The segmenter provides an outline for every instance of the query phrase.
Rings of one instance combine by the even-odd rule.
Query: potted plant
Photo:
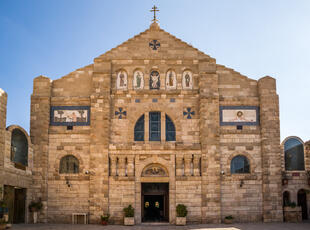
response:
[[[129,204],[129,206],[123,209],[124,213],[124,225],[129,226],[135,225],[134,224],[134,209],[131,204],[130,206]]]
[[[101,224],[103,225],[107,225],[109,220],[110,214],[105,214],[107,215],[101,215]]]
[[[232,215],[228,215],[230,216],[226,216],[224,219],[224,223],[227,224],[232,224],[233,223],[233,219],[234,219]]]
[[[285,204],[284,205],[284,221],[289,222],[301,222],[302,220],[302,211],[300,206],[297,206],[295,202],[289,202]]]
[[[41,198],[38,198],[40,199],[36,202],[37,201],[31,201],[31,202],[28,207],[29,207],[29,211],[33,213],[33,221],[35,225],[37,222],[38,212],[42,209],[43,205],[41,201]]]
[[[1,218],[0,221],[0,230],[2,230],[6,229],[6,226],[7,222],[3,219],[5,218]]]
[[[8,209],[6,203],[2,200],[0,200],[0,218],[4,217],[2,216],[8,213]]]
[[[184,204],[178,204],[176,208],[177,217],[176,218],[176,225],[186,225],[187,208]]]

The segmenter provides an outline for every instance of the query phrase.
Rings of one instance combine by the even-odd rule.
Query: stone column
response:
[[[182,173],[183,165],[183,156],[176,156],[176,176],[183,176],[183,171]]]
[[[90,223],[100,223],[100,215],[109,213],[108,196],[108,170],[109,172],[108,162],[109,152],[108,154],[109,143],[111,111],[110,104],[111,66],[110,62],[99,59],[95,59],[94,66],[94,72],[92,78],[91,110],[91,128],[90,159],[90,167],[94,172],[94,174],[90,176],[89,195],[90,205]]]
[[[129,177],[134,176],[134,156],[128,156],[127,159],[127,176]]]
[[[166,121],[165,112],[161,112],[161,141],[164,142],[166,141]]]
[[[280,138],[279,106],[279,99],[276,90],[276,80],[270,77],[263,77],[258,82],[258,87],[260,103],[260,117],[261,139],[262,168],[263,174],[263,218],[264,222],[275,222],[283,220],[282,203],[281,163]]]
[[[30,128],[30,134],[31,140],[33,144],[33,167],[34,189],[35,199],[41,198],[43,205],[43,209],[40,213],[39,222],[47,222],[47,217],[48,181],[48,155],[49,135],[50,113],[50,105],[52,81],[48,77],[40,76],[34,79],[33,88],[33,93],[31,97],[31,105]]]
[[[0,87],[0,169],[2,168],[4,164],[4,160],[5,140],[6,120],[7,100],[7,95]],[[1,169],[0,171],[2,171]],[[0,198],[1,200],[1,196]]]
[[[116,156],[110,156],[110,165],[111,163],[110,167],[111,171],[111,176],[116,176],[116,163],[117,159]]]
[[[191,169],[192,155],[187,155],[189,154],[185,155],[184,156],[184,172],[185,176],[191,176]]]
[[[216,63],[209,59],[210,62],[199,62],[199,70],[200,106],[199,110],[200,118],[200,138],[202,154],[202,223],[221,223],[221,208],[220,201],[221,203],[220,188],[221,183],[220,172],[220,160],[219,137],[219,103],[218,80],[218,76],[216,73]]]
[[[145,112],[145,117],[144,115],[145,123],[144,136],[144,140],[145,142],[149,142],[149,112]]]
[[[118,174],[120,177],[124,177],[125,175],[126,159],[124,156],[120,156],[119,159],[118,166],[119,166],[118,170]]]
[[[198,155],[194,155],[193,164],[193,172],[194,176],[200,176],[200,164],[199,166],[200,160],[200,156]]]

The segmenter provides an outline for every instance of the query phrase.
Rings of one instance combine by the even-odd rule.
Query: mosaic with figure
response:
[[[51,109],[51,125],[58,126],[86,126],[90,125],[90,107],[88,106],[52,106]]]
[[[255,106],[220,106],[220,124],[223,125],[258,125],[259,123],[259,107]]]

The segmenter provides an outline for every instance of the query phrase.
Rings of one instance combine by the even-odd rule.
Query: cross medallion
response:
[[[123,110],[123,107],[122,109],[120,106],[119,111],[115,111],[115,115],[118,116],[118,119],[123,119],[121,118],[126,117],[127,113],[127,112]]]
[[[190,110],[192,109],[190,108],[186,108],[186,111],[183,112],[183,116],[188,116],[185,118],[190,119],[192,119],[192,116],[196,115],[195,114],[195,112]]]
[[[160,46],[160,42],[156,40],[154,40],[150,42],[149,45],[153,50],[157,50]]]

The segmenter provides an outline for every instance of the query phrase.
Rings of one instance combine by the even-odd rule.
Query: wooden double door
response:
[[[25,223],[25,216],[26,206],[25,208],[26,202],[26,190],[25,188],[21,188],[5,185],[4,188],[4,200],[9,210],[9,222],[12,223]]]
[[[169,220],[169,184],[167,183],[142,183],[141,196],[142,194],[141,200],[142,222],[168,222]]]

